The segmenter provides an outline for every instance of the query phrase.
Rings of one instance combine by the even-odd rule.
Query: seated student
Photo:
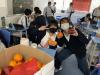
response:
[[[83,75],[89,75],[88,65],[86,59],[86,43],[87,45],[89,41],[88,40],[85,36],[80,30],[76,29],[74,28],[76,27],[71,27],[70,29],[70,23],[68,22],[70,22],[68,18],[62,18],[60,21],[62,31],[63,35],[62,37],[57,37],[56,42],[57,40],[57,42],[60,47],[64,47],[60,53],[56,53],[55,58],[55,72],[59,71],[60,69],[61,71],[61,65],[62,61],[69,57],[71,54],[75,54],[78,62],[78,66],[80,70],[85,74]]]
[[[89,14],[85,14],[87,15],[79,20],[81,20],[81,22],[86,22],[87,20],[91,20],[91,14],[87,13]]]
[[[34,9],[34,13],[31,15],[35,18],[34,19],[38,16],[40,16],[42,12],[41,11],[39,8],[40,7],[35,7]]]
[[[24,28],[29,27],[30,23],[32,20],[31,13],[33,12],[29,9],[25,9],[24,14],[20,19],[19,18],[18,24],[23,25]]]
[[[47,48],[55,49],[57,45],[57,42],[55,41],[56,37],[57,30],[58,28],[58,24],[56,20],[52,20],[48,26],[49,29],[46,31],[46,34],[41,41],[40,45],[42,46],[40,47]]]
[[[33,44],[34,43],[40,44],[41,40],[44,36],[46,33],[46,28],[47,30],[45,18],[42,14],[41,16],[38,16],[33,22],[32,21],[28,30],[28,35],[30,42],[31,40]]]

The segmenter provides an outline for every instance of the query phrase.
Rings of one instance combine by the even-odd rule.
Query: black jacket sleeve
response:
[[[88,44],[89,42],[89,41],[83,33],[78,29],[76,29],[78,33],[77,39],[79,40],[84,44]]]

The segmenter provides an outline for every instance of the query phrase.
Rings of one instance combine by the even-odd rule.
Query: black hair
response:
[[[71,2],[70,5],[73,5],[73,2]]]
[[[25,15],[29,15],[33,12],[32,11],[31,9],[25,9],[25,12],[24,10]]]
[[[40,9],[38,8],[40,7],[36,7],[34,8],[35,14],[41,14],[42,13]]]
[[[53,25],[56,27],[57,27],[58,30],[58,24],[57,20],[51,20],[48,26],[48,28]]]
[[[56,4],[56,2],[53,3]]]
[[[90,17],[91,15],[89,12],[86,16],[86,17]]]
[[[51,4],[51,2],[48,2],[48,4]]]
[[[39,7],[34,7],[34,11],[40,10]]]

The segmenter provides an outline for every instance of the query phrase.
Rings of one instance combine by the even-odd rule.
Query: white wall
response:
[[[90,12],[92,12],[94,8],[98,7],[99,5],[100,7],[100,0],[92,0],[91,7],[90,8]]]
[[[2,16],[6,16],[7,14],[7,4],[6,0],[0,0],[0,18]]]

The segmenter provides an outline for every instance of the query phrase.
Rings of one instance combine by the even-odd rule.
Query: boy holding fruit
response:
[[[60,21],[60,26],[61,30],[60,35],[62,32],[63,36],[57,36],[56,40],[58,45],[61,47],[65,47],[60,51],[62,52],[57,53],[59,52],[56,52],[55,59],[55,72],[57,72],[62,69],[61,64],[63,61],[64,60],[70,56],[71,54],[75,54],[78,62],[78,66],[80,70],[85,74],[83,75],[89,75],[89,71],[88,66],[86,59],[86,43],[87,45],[89,41],[88,40],[84,35],[83,33],[82,35],[82,32],[74,27],[71,26],[70,28],[70,22],[68,18],[62,18]]]

